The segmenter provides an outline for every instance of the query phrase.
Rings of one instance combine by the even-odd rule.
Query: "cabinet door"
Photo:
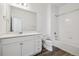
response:
[[[29,39],[25,41],[24,40],[22,47],[22,55],[24,56],[33,55],[34,53],[35,46],[34,45],[34,40],[33,39]]]
[[[37,36],[35,39],[35,53],[37,53],[41,52],[42,48],[42,41],[40,36]]]
[[[2,49],[2,55],[5,56],[21,56],[21,47],[19,43],[13,43],[11,44],[3,45],[3,49],[2,47],[3,51]]]

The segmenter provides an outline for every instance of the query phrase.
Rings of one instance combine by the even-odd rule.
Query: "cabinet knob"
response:
[[[20,43],[20,45],[23,45],[23,43]]]

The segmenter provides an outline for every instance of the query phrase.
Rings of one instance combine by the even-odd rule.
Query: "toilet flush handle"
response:
[[[56,35],[56,32],[54,32],[54,35]]]

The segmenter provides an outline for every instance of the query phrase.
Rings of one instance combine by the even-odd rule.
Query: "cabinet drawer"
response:
[[[39,35],[35,35],[31,36],[19,37],[14,38],[2,39],[1,42],[2,44],[6,44],[15,42],[19,42],[27,40],[27,41],[30,40],[38,39]]]
[[[20,40],[23,41],[28,40],[26,41],[30,40],[39,39],[37,38],[41,36],[39,35],[30,35],[32,36],[21,37]]]
[[[20,42],[21,41],[20,38],[9,38],[7,39],[3,39],[1,40],[1,44],[7,44],[16,42]]]

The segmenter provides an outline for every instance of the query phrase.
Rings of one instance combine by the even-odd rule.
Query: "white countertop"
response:
[[[0,35],[0,39],[10,38],[17,37],[25,36],[36,35],[41,34],[37,32],[26,32],[21,34],[17,33],[8,33]]]

